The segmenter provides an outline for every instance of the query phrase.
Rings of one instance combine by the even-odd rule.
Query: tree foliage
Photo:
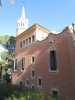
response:
[[[15,46],[15,37],[14,36],[4,35],[5,36],[0,36],[0,43],[3,47],[9,51],[11,50],[15,50],[14,49],[13,47]]]
[[[5,36],[0,36],[0,44],[3,44],[1,45],[6,44],[10,37],[9,35],[3,35]]]
[[[2,52],[1,55],[2,60],[1,65],[2,65],[4,70],[6,71],[7,69],[11,67],[12,69],[13,67],[13,61],[15,48],[15,37],[13,36],[6,35],[4,36],[0,36],[0,43],[5,49],[6,50]],[[3,63],[2,64],[2,62],[3,62]]]

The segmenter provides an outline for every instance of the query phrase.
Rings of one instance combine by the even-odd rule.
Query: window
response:
[[[29,80],[26,81],[26,82],[29,87]]]
[[[42,78],[40,76],[38,79],[38,87],[42,87]]]
[[[14,62],[14,70],[17,70],[17,59],[15,59]]]
[[[22,40],[20,43],[20,47],[22,47]]]
[[[35,78],[33,77],[35,76],[34,69],[31,69],[31,78]]]
[[[35,36],[33,34],[32,38],[32,42],[35,42]]]
[[[58,92],[55,90],[53,90],[52,92],[52,96],[56,99],[54,100],[58,100]]]
[[[31,88],[33,91],[34,89],[34,85],[32,83]]]
[[[23,40],[23,46],[25,46],[25,40]]]
[[[26,83],[26,87],[29,88],[29,80],[27,78]]]
[[[22,20],[21,22],[21,27],[22,25]]]
[[[22,83],[24,82],[20,81],[20,85],[24,84]]]
[[[28,39],[26,39],[26,45],[28,45]]]
[[[31,37],[29,37],[29,43],[31,43]]]
[[[34,56],[32,56],[31,59],[31,63],[34,63]]]
[[[50,58],[51,70],[57,70],[57,66],[56,57],[56,51],[54,50],[52,51],[50,51]]]
[[[23,25],[24,27],[24,22]]]
[[[24,70],[25,64],[25,57],[22,57],[21,64],[21,69]]]

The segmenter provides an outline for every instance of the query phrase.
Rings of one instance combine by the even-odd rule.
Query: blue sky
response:
[[[58,32],[62,30],[65,26],[69,25],[74,22],[75,22],[75,0],[24,0],[24,4],[26,14],[26,18],[28,18],[29,22],[29,27],[36,23],[37,23],[45,27],[50,30],[54,31],[58,31]],[[22,10],[23,3],[22,2],[23,0],[14,0],[14,4],[10,4],[9,1],[10,0],[1,0],[2,2],[2,8],[0,8],[0,36],[8,34],[9,35],[16,36],[17,21],[21,14]]]

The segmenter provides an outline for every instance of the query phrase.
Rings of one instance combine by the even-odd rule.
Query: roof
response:
[[[15,38],[17,39],[26,34],[32,30],[35,29],[39,29],[44,31],[48,33],[48,34],[52,32],[51,31],[40,25],[36,23],[22,33]]]

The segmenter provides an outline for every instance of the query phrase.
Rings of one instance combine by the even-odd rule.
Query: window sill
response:
[[[42,89],[42,86],[37,85],[38,88]]]
[[[31,76],[31,79],[35,79],[36,78]]]
[[[15,73],[17,70],[14,70]]]
[[[49,69],[49,72],[52,73],[59,73],[59,72],[58,68],[57,70],[53,70]]]
[[[21,72],[25,71],[21,69]]]

